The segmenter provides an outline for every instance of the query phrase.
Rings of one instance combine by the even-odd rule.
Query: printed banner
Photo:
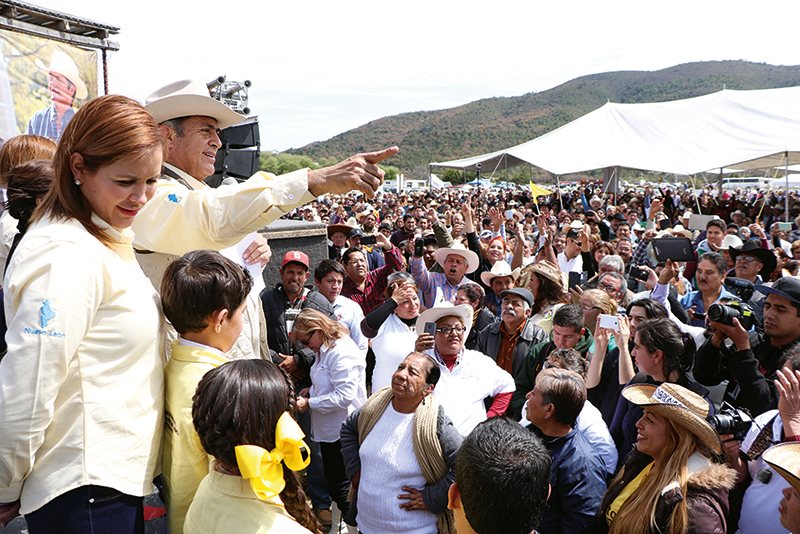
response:
[[[28,133],[46,136],[58,141],[65,127],[80,106],[98,95],[98,55],[96,51],[90,51],[52,40],[0,29],[0,51],[2,58],[0,65],[0,135],[4,140],[19,134]]]

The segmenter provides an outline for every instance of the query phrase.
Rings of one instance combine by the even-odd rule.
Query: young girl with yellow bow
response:
[[[237,360],[225,364],[207,373],[199,383],[193,401],[192,415],[195,428],[204,449],[216,459],[210,465],[209,474],[201,483],[186,517],[184,531],[199,534],[238,532],[281,534],[305,534],[319,531],[320,527],[308,505],[297,471],[304,469],[309,463],[309,449],[303,440],[304,435],[290,414],[294,407],[294,391],[288,376],[275,364],[261,360]]]

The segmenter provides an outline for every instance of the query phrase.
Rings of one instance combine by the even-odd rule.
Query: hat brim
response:
[[[662,403],[652,398],[653,393],[658,387],[650,384],[639,384],[626,387],[622,392],[623,396],[632,403],[647,409],[680,425],[698,437],[714,454],[722,454],[722,446],[719,436],[714,428],[704,419],[686,407]]]
[[[86,86],[80,76],[75,73],[56,69],[52,69],[47,66],[37,57],[34,61],[35,65],[41,70],[49,73],[53,72],[61,75],[68,79],[76,88],[76,92],[75,97],[79,99],[85,99],[88,95],[88,91]]]
[[[516,282],[518,279],[520,274],[521,268],[517,268],[512,271],[507,273],[503,273],[495,274],[490,271],[483,272],[480,276],[481,279],[485,285],[491,287],[491,284],[494,278],[510,276]]]
[[[560,270],[554,272],[545,268],[541,268],[541,261],[536,263],[532,264],[531,271],[540,275],[557,284],[561,287],[562,291],[565,291],[565,287],[564,280],[560,273]]]
[[[243,121],[246,117],[237,113],[223,103],[208,96],[185,94],[162,97],[146,105],[145,108],[159,124],[171,119],[193,116],[204,116],[216,119],[218,128],[223,129]]]
[[[430,308],[421,313],[416,322],[416,331],[418,335],[424,332],[424,323],[431,322],[435,323],[443,317],[456,316],[462,319],[466,330],[464,334],[464,340],[466,340],[472,325],[473,313],[473,309],[468,303],[456,306],[448,305]]]
[[[800,496],[800,479],[796,473],[800,473],[800,443],[794,442],[788,442],[775,445],[766,450],[761,457],[784,478],[795,490]]]
[[[471,273],[477,270],[479,266],[479,258],[477,254],[470,250],[458,248],[439,248],[435,253],[435,259],[443,268],[447,256],[455,254],[461,256],[466,260],[468,265],[466,273]]]
[[[777,259],[773,253],[769,250],[759,247],[749,250],[741,250],[745,246],[744,243],[740,249],[729,248],[729,253],[733,262],[735,263],[738,256],[742,254],[755,256],[764,264],[759,272],[759,274],[767,276],[771,275],[777,267]]]
[[[327,234],[330,239],[333,235],[333,234],[337,232],[341,232],[345,234],[345,236],[349,238],[349,233],[355,228],[345,224],[334,224],[327,227]]]
[[[781,291],[768,286],[762,285],[755,285],[755,289],[761,293],[768,294],[772,293],[787,299],[791,302],[799,306],[800,306],[800,301],[785,293]]]

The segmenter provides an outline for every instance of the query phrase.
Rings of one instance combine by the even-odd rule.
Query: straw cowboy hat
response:
[[[534,263],[530,268],[531,272],[536,273],[559,285],[563,292],[565,287],[564,280],[561,272],[559,268],[546,260]]]
[[[684,237],[691,239],[693,235],[691,231],[686,229],[682,224],[678,224],[673,228],[666,230],[673,235]]]
[[[80,77],[77,65],[71,57],[58,49],[54,49],[51,56],[50,65],[46,67],[37,57],[34,61],[35,65],[41,70],[50,73],[60,74],[69,80],[76,88],[75,98],[84,99],[88,96],[87,87]]]
[[[416,324],[416,331],[419,335],[424,332],[424,327],[425,323],[430,322],[436,323],[440,318],[451,316],[456,316],[462,319],[465,329],[464,340],[468,336],[473,320],[473,313],[474,309],[468,304],[464,304],[456,306],[448,302],[441,302],[434,307],[426,310],[418,317]]]
[[[697,394],[679,385],[671,383],[664,383],[659,386],[648,384],[637,384],[626,387],[622,392],[623,396],[632,403],[647,409],[683,427],[699,438],[713,453],[722,454],[722,446],[719,436],[716,431],[706,420],[709,414],[709,409],[707,401]]]
[[[354,227],[346,224],[332,224],[327,226],[327,234],[329,238],[332,238],[333,234],[339,232],[343,233],[348,238],[350,234]]]
[[[486,272],[481,273],[481,279],[485,285],[491,287],[492,279],[499,277],[505,277],[510,276],[515,281],[519,278],[520,268],[515,269],[512,271],[510,266],[505,260],[499,260],[493,265],[491,270]]]
[[[145,107],[159,124],[171,119],[190,116],[207,116],[216,120],[219,128],[223,129],[241,122],[246,117],[237,113],[221,102],[210,97],[208,89],[205,83],[195,80],[181,80],[162,87],[151,94],[147,98]]]
[[[465,273],[471,273],[477,270],[480,262],[478,255],[474,252],[467,249],[462,245],[458,243],[454,243],[452,247],[446,248],[439,248],[435,253],[435,260],[443,267],[448,256],[453,254],[462,256],[468,264],[468,267]]]
[[[796,442],[788,442],[772,446],[763,453],[762,458],[782,476],[793,488],[800,496],[800,478],[797,477],[800,473],[800,443]]]

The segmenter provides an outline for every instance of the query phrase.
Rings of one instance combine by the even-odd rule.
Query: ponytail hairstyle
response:
[[[662,361],[664,376],[668,377],[674,371],[684,374],[692,368],[696,347],[694,340],[690,334],[682,333],[674,322],[665,318],[645,320],[637,326],[636,332],[639,339],[639,343],[652,353],[660,349],[663,354]]]
[[[206,452],[215,457],[223,468],[230,471],[238,470],[234,447],[240,445],[255,445],[270,451],[275,448],[275,433],[278,420],[284,412],[293,412],[295,407],[294,389],[291,380],[284,370],[272,362],[263,360],[236,360],[224,364],[208,372],[200,381],[193,399],[192,416],[195,429]],[[297,522],[313,532],[319,530],[320,526],[308,505],[299,475],[283,465],[283,474],[286,485],[280,496],[285,508]]]

